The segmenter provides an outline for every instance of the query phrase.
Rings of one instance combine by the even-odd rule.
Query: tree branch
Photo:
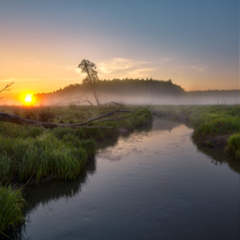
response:
[[[65,127],[69,127],[74,128],[78,127],[85,128],[110,128],[112,127],[96,126],[85,126],[88,124],[96,120],[102,119],[107,117],[115,113],[120,112],[130,113],[134,113],[136,112],[125,110],[117,110],[113,111],[98,117],[90,119],[84,122],[80,123],[63,123],[45,122],[31,119],[27,119],[14,114],[4,113],[5,112],[0,112],[0,121],[7,122],[9,122],[17,124],[27,125],[40,126],[46,128]]]
[[[78,123],[81,125],[84,125],[96,120],[97,120],[108,117],[109,116],[117,112],[123,112],[130,113],[134,113],[136,112],[125,110],[116,110],[111,112],[110,112],[104,115],[94,118],[88,120],[82,123]]]

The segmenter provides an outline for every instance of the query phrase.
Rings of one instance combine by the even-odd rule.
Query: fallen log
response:
[[[78,127],[83,128],[110,128],[112,127],[100,126],[85,126],[88,124],[96,120],[102,119],[107,117],[113,114],[119,112],[134,113],[136,112],[125,110],[116,110],[111,112],[110,112],[101,116],[90,119],[84,122],[78,123],[60,123],[50,122],[46,122],[30,119],[24,118],[20,116],[13,114],[6,113],[2,112],[0,112],[0,121],[7,122],[9,122],[17,124],[27,125],[38,126],[46,128],[64,127],[69,127],[74,128]]]

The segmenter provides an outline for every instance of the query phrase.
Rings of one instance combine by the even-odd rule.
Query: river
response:
[[[25,193],[27,200],[31,205],[31,209],[27,215],[29,222],[22,231],[23,235],[26,239],[39,240],[65,240],[69,239],[92,240],[100,239],[109,240],[159,239],[168,240],[199,240],[233,240],[239,238],[239,173],[229,166],[225,160],[219,160],[208,154],[203,153],[192,141],[191,136],[193,130],[182,124],[158,119],[153,122],[152,130],[133,133],[129,136],[121,136],[118,141],[107,147],[99,150],[95,160],[88,167],[87,171],[78,179],[72,182],[55,181],[43,184],[37,187],[28,188]]]

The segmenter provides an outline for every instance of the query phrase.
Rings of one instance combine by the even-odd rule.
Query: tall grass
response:
[[[68,180],[72,180],[76,178],[83,169],[87,162],[87,153],[84,149],[85,145],[80,142],[75,141],[75,145],[59,140],[53,135],[51,131],[45,131],[44,133],[35,138],[28,138],[24,139],[18,138],[14,139],[0,136],[0,153],[2,153],[0,159],[0,166],[1,164],[0,174],[2,183],[7,183],[13,180],[23,183],[34,177],[37,183],[43,178],[49,175],[49,174],[57,178]]]
[[[22,138],[35,137],[39,135],[44,132],[44,129],[36,126],[30,126],[20,125],[4,122],[0,122],[0,135],[8,137],[17,138]]]
[[[6,187],[0,186],[0,207],[1,205],[0,212],[0,233],[4,234],[5,231],[12,227],[16,227],[21,224],[24,223],[25,219],[24,215],[23,210],[22,210],[25,204],[25,200],[23,198],[21,190],[16,190],[9,186]]]
[[[235,117],[222,117],[220,118],[215,118],[209,121],[207,121],[201,124],[195,129],[193,137],[195,138],[198,137],[203,137],[207,135],[212,135],[229,134],[236,133],[234,132],[240,131],[240,126],[239,119]]]
[[[228,142],[228,146],[227,148],[230,153],[232,153],[235,158],[235,159],[240,160],[240,133],[236,133],[238,134],[234,134],[229,137]]]

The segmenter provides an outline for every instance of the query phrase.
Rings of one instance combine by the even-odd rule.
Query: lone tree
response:
[[[79,67],[83,73],[87,73],[88,77],[87,79],[88,83],[90,83],[93,93],[94,96],[98,106],[100,105],[99,99],[98,98],[96,94],[95,87],[95,83],[99,80],[97,75],[97,71],[94,69],[96,69],[96,65],[88,60],[83,59],[81,63],[78,65],[78,69]]]

